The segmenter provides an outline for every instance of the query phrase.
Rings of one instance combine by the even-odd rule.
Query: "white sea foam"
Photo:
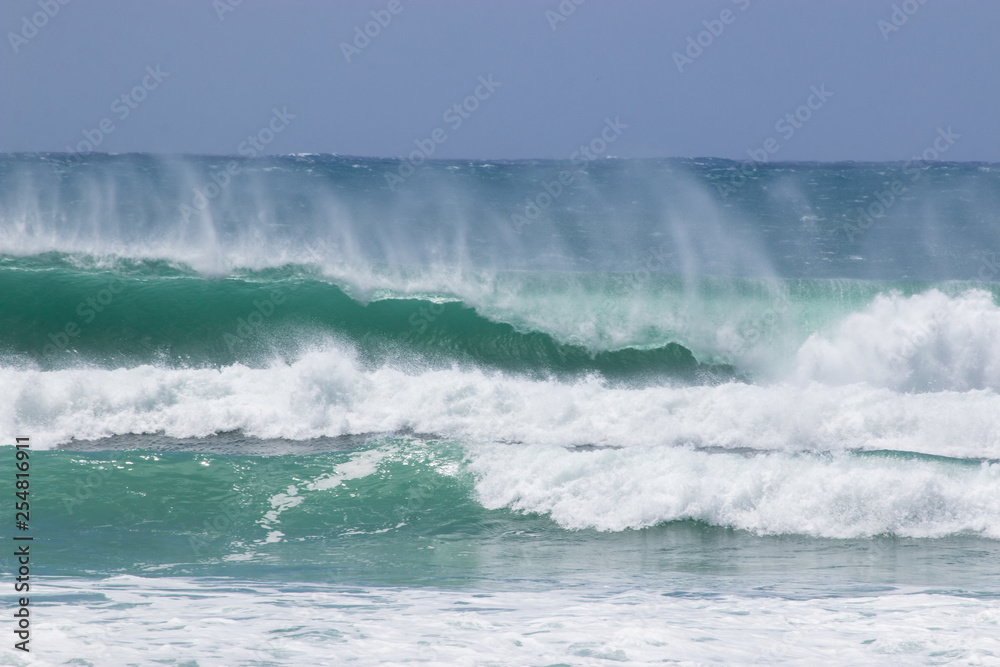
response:
[[[848,537],[886,533],[930,537],[966,532],[1000,539],[1000,464],[937,461],[901,456],[858,456],[844,450],[889,450],[970,459],[1000,459],[1000,397],[992,390],[904,394],[863,384],[845,386],[724,384],[719,386],[610,388],[595,378],[569,383],[525,379],[458,369],[409,373],[387,367],[365,372],[342,350],[327,347],[291,364],[276,362],[268,368],[166,369],[149,366],[115,370],[83,369],[46,372],[0,369],[0,419],[7,441],[16,434],[30,434],[36,447],[119,434],[160,432],[172,437],[197,437],[239,429],[251,437],[300,439],[410,429],[461,441],[468,449],[468,466],[476,476],[479,499],[485,505],[547,514],[563,527],[620,530],[689,518],[762,533],[795,533],[829,537]],[[361,458],[313,483],[317,488],[371,472],[378,460]],[[281,512],[303,501],[302,489],[293,486],[274,497],[266,525],[276,529]],[[586,444],[621,448],[570,452],[565,447]]]
[[[1000,459],[1000,396],[992,389],[907,394],[864,383],[831,387],[817,382],[765,384],[728,383],[716,386],[657,386],[633,389],[609,386],[593,376],[576,382],[526,379],[469,368],[413,372],[387,367],[364,371],[345,348],[330,346],[308,353],[292,364],[277,361],[262,369],[236,365],[215,369],[171,369],[148,365],[114,370],[86,368],[42,372],[15,368],[0,368],[0,433],[7,439],[29,432],[40,447],[127,433],[160,433],[175,437],[203,437],[217,432],[241,430],[250,437],[299,439],[408,429],[471,441],[508,441],[567,446],[586,444],[618,446],[686,445],[783,451],[898,450],[953,457]]]
[[[796,374],[801,379],[836,384],[863,382],[892,389],[925,391],[985,388],[1000,389],[1000,310],[989,291],[970,290],[956,297],[950,297],[933,288],[927,292],[905,298],[897,294],[880,295],[863,311],[846,316],[829,334],[813,334],[798,351]]]
[[[488,508],[509,508],[548,515],[564,528],[611,530],[641,528],[675,520],[694,520],[766,534],[799,534],[830,538],[850,538],[888,533],[901,536],[936,537],[966,532],[1000,540],[1000,464],[961,465],[886,457],[843,455],[828,456],[776,454],[751,456],[729,453],[711,453],[664,447],[579,452],[534,445],[476,447],[470,454],[470,468],[476,474],[478,499]]]
[[[824,333],[811,337],[799,350],[793,375],[783,382],[625,388],[591,377],[575,381],[533,379],[470,368],[428,369],[362,366],[349,348],[333,343],[319,345],[293,362],[276,361],[259,369],[236,365],[215,369],[169,368],[149,365],[120,369],[78,368],[43,372],[22,367],[0,367],[0,433],[7,442],[16,435],[31,434],[36,448],[130,433],[159,433],[183,439],[239,430],[249,437],[299,439],[410,430],[460,441],[467,449],[479,496],[485,506],[543,513],[565,527],[621,530],[688,518],[759,532],[844,537],[884,533],[930,537],[966,532],[1000,539],[1000,393],[1000,312],[987,292],[972,291],[953,297],[933,291],[915,296],[885,295]],[[878,450],[987,461],[981,464],[850,455],[844,453]],[[275,497],[268,526],[276,527],[281,512],[302,500],[299,487]],[[339,470],[315,484],[334,484],[373,467],[359,459],[358,470]],[[566,451],[579,444],[619,448],[599,451]]]
[[[50,665],[84,660],[103,665],[169,663],[197,660],[198,665],[298,664],[406,665],[553,664],[593,665],[634,664],[822,665],[867,664],[998,664],[1000,603],[995,599],[904,591],[877,596],[790,600],[774,597],[672,595],[647,585],[638,590],[595,586],[484,593],[426,588],[343,588],[315,586],[295,591],[258,583],[119,576],[101,580],[47,580],[32,598],[38,614],[32,628],[45,642],[24,656],[8,654],[16,665]],[[59,596],[50,608],[47,596]]]

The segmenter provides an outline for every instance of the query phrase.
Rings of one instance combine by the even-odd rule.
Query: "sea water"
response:
[[[399,161],[305,155],[254,159],[136,155],[0,155],[0,435],[31,437],[31,654],[4,647],[3,664],[210,665],[1000,664],[1000,259],[1000,167],[984,163],[758,164],[705,159],[427,163],[401,179]],[[10,581],[16,558],[0,558]]]

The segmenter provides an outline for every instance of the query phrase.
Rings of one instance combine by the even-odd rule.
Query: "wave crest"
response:
[[[906,297],[898,293],[877,296],[865,310],[846,316],[829,334],[812,334],[797,352],[795,375],[801,381],[817,381],[829,384],[844,384],[861,382],[902,391],[930,391],[984,389],[1000,390],[1000,308],[995,304],[991,293],[984,290],[969,290],[952,298],[935,288],[926,292]]]

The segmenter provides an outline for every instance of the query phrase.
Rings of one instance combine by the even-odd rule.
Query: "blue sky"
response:
[[[949,143],[944,159],[1000,161],[1000,134],[997,130],[1000,2],[840,0],[823,2],[746,0],[691,1],[567,0],[442,1],[436,0],[319,1],[315,0],[121,0],[5,0],[0,7],[0,151],[61,151],[91,139],[96,151],[235,154],[250,135],[260,138],[260,153],[317,152],[390,157],[406,155],[438,129],[434,158],[565,158],[600,135],[608,118],[627,126],[605,152],[620,157],[705,156],[746,158],[772,138],[770,160],[906,160],[932,147],[941,129],[958,138]],[[483,88],[480,77],[495,83]]]

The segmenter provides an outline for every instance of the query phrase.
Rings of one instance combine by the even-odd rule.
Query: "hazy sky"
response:
[[[933,147],[940,130],[952,132],[942,159],[1000,161],[1000,133],[996,129],[1000,91],[1000,2],[936,0],[719,1],[541,0],[446,1],[436,0],[157,0],[4,0],[0,6],[0,151],[60,151],[90,139],[98,151],[227,154],[250,151],[249,135],[265,153],[325,152],[372,156],[402,156],[434,139],[434,158],[564,158],[601,135],[609,118],[621,124],[604,154],[626,157],[705,156],[744,158],[771,138],[772,160],[905,160]],[[482,86],[479,77],[500,85]]]

